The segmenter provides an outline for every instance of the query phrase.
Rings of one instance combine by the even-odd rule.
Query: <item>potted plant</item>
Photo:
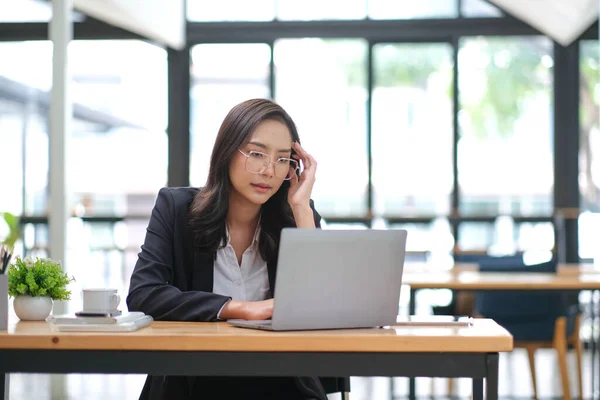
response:
[[[13,306],[18,317],[22,320],[45,320],[52,310],[53,300],[69,300],[71,293],[66,287],[75,278],[70,278],[62,269],[60,263],[48,258],[39,258],[33,259],[29,257],[24,259],[17,257],[15,261],[8,269],[8,295],[15,298]]]

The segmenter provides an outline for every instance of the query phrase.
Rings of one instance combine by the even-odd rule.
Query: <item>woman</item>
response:
[[[210,162],[209,176],[204,188],[164,188],[160,190],[147,230],[147,234],[132,275],[127,303],[130,311],[141,311],[159,320],[192,321],[212,321],[232,319],[267,319],[272,316],[274,287],[280,232],[283,227],[315,228],[320,226],[320,217],[313,207],[310,197],[314,183],[317,163],[300,145],[296,127],[289,115],[277,104],[265,99],[247,100],[234,107],[225,118],[217,135]],[[325,392],[340,391],[338,384],[344,384],[339,379],[297,378],[162,377],[149,375],[141,395],[141,399],[198,399],[202,398],[237,399],[325,399]],[[300,174],[300,161],[305,167]]]

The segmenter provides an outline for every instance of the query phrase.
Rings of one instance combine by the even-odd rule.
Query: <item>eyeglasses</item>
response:
[[[291,179],[298,168],[298,162],[290,158],[286,158],[280,157],[274,162],[271,161],[270,156],[264,153],[256,151],[251,151],[246,154],[242,150],[238,149],[238,151],[246,157],[245,167],[247,171],[256,174],[261,174],[266,171],[270,164],[274,164],[274,172],[275,176],[281,179],[287,180]]]

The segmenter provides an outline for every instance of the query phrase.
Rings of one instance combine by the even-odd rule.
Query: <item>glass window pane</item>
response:
[[[23,175],[23,155],[24,145],[23,140],[25,127],[23,115],[26,107],[15,101],[0,99],[0,149],[3,149],[0,158],[0,171],[11,171],[11,173],[4,173],[2,186],[11,189],[7,190],[3,189],[0,198],[0,212],[9,212],[18,215],[22,214],[23,206],[23,196],[22,196],[24,176]],[[0,74],[0,91],[2,91],[5,82],[4,77]],[[0,230],[4,227],[3,222],[0,222]],[[2,238],[4,232],[0,232],[0,238]],[[0,44],[0,54],[3,52]],[[10,148],[10,152],[5,150]]]
[[[552,69],[553,65],[552,42],[546,37],[494,38],[479,37],[461,40],[459,58],[459,80],[460,108],[459,113],[460,138],[458,145],[458,177],[461,196],[460,213],[464,215],[506,214],[537,215],[550,214],[553,208],[552,199],[553,176],[552,105]]]
[[[2,62],[0,62],[0,76],[6,79],[24,84],[33,88],[45,91],[50,90],[52,82],[52,73],[51,69],[52,61],[52,45],[50,41],[28,41],[24,42],[4,42],[0,43],[0,51]],[[7,86],[12,83],[4,81],[4,85]]]
[[[581,196],[581,207],[583,211],[579,219],[579,254],[581,258],[600,260],[600,247],[597,243],[600,235],[600,126],[599,122],[600,108],[600,42],[596,40],[581,41],[580,48],[580,133],[580,168],[579,181]]]
[[[581,194],[581,209],[600,213],[600,107],[600,62],[599,41],[581,41],[580,48],[580,116],[581,133],[580,142],[580,173],[579,182]]]
[[[25,187],[25,194],[23,206],[23,214],[32,215],[47,215],[47,205],[49,170],[49,151],[48,128],[48,117],[45,111],[40,106],[37,99],[30,97],[30,102],[26,107],[26,112],[23,116],[25,142],[24,140],[25,151],[23,152],[25,173],[23,175],[24,180],[21,187]]]
[[[322,229],[341,230],[364,230],[369,228],[365,224],[357,223],[349,223],[329,222],[328,223],[326,219],[322,219],[321,224]]]
[[[40,224],[31,224],[29,223],[24,225],[22,230],[23,244],[23,256],[31,256],[48,257],[49,238],[48,225],[44,223]]]
[[[554,248],[555,240],[554,227],[551,222],[546,222],[542,223],[521,223],[516,226],[516,246],[518,251],[543,251],[541,250],[552,251]]]
[[[454,18],[458,16],[457,0],[430,0],[408,1],[370,0],[368,0],[368,13],[370,18],[377,19],[402,19],[435,18]]]
[[[317,178],[312,195],[319,212],[326,216],[362,216],[366,214],[366,195],[368,180],[366,138],[366,65],[367,43],[362,40],[299,39],[295,40],[280,40],[275,43],[276,83],[276,99],[290,114],[296,123],[303,146],[318,162]]]
[[[75,116],[79,110],[87,111],[79,117],[81,123],[74,125],[69,152],[69,187],[74,197],[74,212],[78,215],[104,215],[149,214],[150,210],[137,208],[131,200],[138,196],[154,197],[158,189],[166,184],[167,176],[167,69],[166,50],[143,41],[129,40],[108,40],[104,41],[75,41],[70,44],[72,83],[71,89]],[[143,143],[143,151],[134,151],[140,144]]]
[[[0,104],[0,149],[12,149],[0,158],[0,167],[4,170],[11,170],[12,174],[6,174],[5,180],[11,189],[8,194],[0,196],[0,211],[4,210],[19,214],[46,214],[46,198],[48,174],[48,143],[47,130],[48,124],[47,105],[51,83],[51,43],[47,41],[29,41],[27,42],[10,42],[0,43]]]
[[[454,239],[451,231],[451,227],[447,218],[438,218],[429,223],[401,223],[388,225],[390,229],[406,229],[408,233],[406,248],[407,251],[406,262],[429,262],[437,268],[443,269],[451,267],[451,259],[448,258],[454,245]]]
[[[0,22],[49,22],[52,16],[52,6],[50,2],[31,0],[0,0]]]
[[[499,255],[508,254],[513,254],[517,252],[527,252],[533,254],[538,254],[542,252],[549,254],[554,248],[554,228],[552,222],[534,223],[515,223],[511,217],[504,216],[500,216],[493,223],[487,222],[464,222],[459,225],[459,237],[458,248],[462,251],[477,251],[486,250],[491,254]]]
[[[191,128],[192,136],[191,140],[190,181],[193,186],[203,186],[208,175],[210,157],[216,136],[223,120],[231,108],[242,101],[252,98],[268,98],[270,94],[269,87],[269,65],[271,57],[269,44],[205,44],[194,46],[191,50],[192,59],[191,74]]]
[[[275,0],[254,0],[250,1],[244,0],[221,0],[217,1],[211,0],[187,0],[187,18],[191,21],[262,21],[273,20],[275,15]]]
[[[596,263],[600,263],[600,246],[598,246],[598,239],[600,236],[600,213],[594,213],[587,211],[580,214],[578,226],[579,232],[579,254],[580,258],[590,260],[595,260]]]
[[[452,47],[448,44],[379,44],[374,46],[374,91],[372,97],[372,131],[374,210],[377,215],[447,215],[450,211],[450,197],[453,182],[452,167],[453,119],[452,84],[453,66]]]
[[[366,18],[367,0],[306,0],[302,1],[292,0],[277,0],[277,18],[283,20],[338,20],[361,19]]]
[[[488,2],[484,0],[462,0],[461,5],[461,15],[465,17],[502,17],[502,11],[493,5]]]
[[[25,22],[49,22],[52,17],[52,8],[51,1],[29,0],[0,0],[0,22],[14,23]],[[72,12],[72,19],[77,22],[81,21],[86,18],[81,14],[77,12]]]
[[[477,251],[486,250],[491,246],[494,241],[494,224],[485,222],[461,222],[458,226],[458,235],[459,239],[457,245],[457,250],[464,251]]]

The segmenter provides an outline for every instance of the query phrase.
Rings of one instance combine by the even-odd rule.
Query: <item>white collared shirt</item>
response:
[[[240,266],[238,263],[236,254],[231,244],[228,230],[226,230],[227,236],[227,242],[226,246],[218,249],[216,255],[216,259],[214,263],[213,282],[213,292],[219,294],[230,297],[234,300],[245,301],[259,301],[268,299],[270,297],[267,264],[260,255],[258,247],[258,240],[259,228],[257,227],[252,243],[243,253]],[[217,315],[220,315],[221,309]]]

